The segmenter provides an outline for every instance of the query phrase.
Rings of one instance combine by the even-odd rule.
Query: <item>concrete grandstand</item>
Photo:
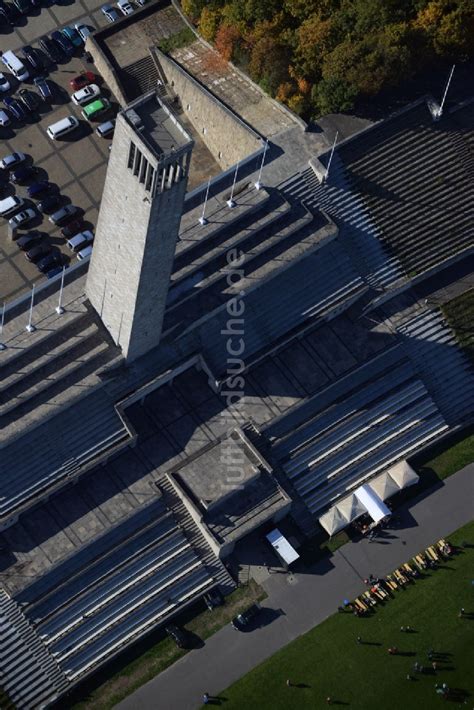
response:
[[[222,561],[240,537],[288,514],[304,536],[318,529],[318,518],[352,490],[472,419],[474,408],[474,374],[440,312],[417,298],[413,284],[453,265],[453,259],[472,260],[472,190],[468,177],[472,169],[473,103],[457,107],[435,122],[424,100],[340,144],[328,179],[321,183],[314,170],[315,145],[320,166],[328,165],[328,141],[313,137],[286,113],[270,116],[271,129],[266,135],[264,111],[247,134],[255,153],[239,167],[213,177],[204,225],[200,223],[206,184],[184,199],[157,344],[136,358],[122,358],[121,332],[110,331],[88,299],[87,274],[80,270],[68,278],[63,295],[64,315],[56,314],[58,293],[45,293],[34,309],[35,333],[26,332],[29,301],[7,317],[2,337],[6,349],[0,353],[2,435],[0,445],[0,620],[3,629],[0,650],[5,662],[2,684],[18,708],[33,708],[50,704],[101,665],[217,585],[227,594],[235,584]],[[123,174],[107,175],[107,181],[144,181],[125,192],[152,206],[158,192],[188,178],[186,164],[176,164],[174,146],[166,152],[164,172],[147,157],[145,170],[123,153]],[[230,435],[238,439],[246,456],[245,481],[234,495],[221,495],[226,475],[218,451]],[[153,101],[177,125],[185,108],[167,81],[165,63],[156,68],[161,84],[136,103],[139,114]],[[231,330],[243,343],[238,370],[242,386],[232,386],[226,330],[237,298],[245,305],[242,332]],[[254,189],[264,144],[262,137],[272,136],[260,189]],[[229,253],[238,254],[239,279],[229,280]],[[245,129],[246,116],[236,116],[236,135]],[[219,159],[215,144],[209,144],[213,169]],[[201,49],[196,49],[181,73],[190,70]],[[215,97],[216,107],[231,118],[232,111]],[[437,160],[438,172],[431,172],[425,154]],[[146,142],[146,132],[139,128],[136,139]],[[100,227],[113,232],[113,221]]]

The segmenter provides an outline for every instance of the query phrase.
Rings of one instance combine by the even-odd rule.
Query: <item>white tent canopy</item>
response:
[[[396,483],[400,490],[418,482],[419,477],[413,469],[407,462],[406,459],[398,463],[389,469],[387,473]]]
[[[358,498],[374,521],[374,522],[378,522],[391,514],[389,509],[375,491],[371,488],[369,484],[364,484],[355,490],[355,496]]]
[[[340,500],[322,516],[319,519],[320,524],[331,536],[340,531],[367,511],[376,523],[391,512],[383,502],[402,489],[418,482],[419,477],[406,460],[402,460],[353,492]]]

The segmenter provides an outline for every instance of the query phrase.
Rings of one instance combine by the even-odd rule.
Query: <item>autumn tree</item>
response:
[[[231,25],[224,23],[220,25],[215,37],[215,47],[217,50],[226,61],[230,61],[232,58],[235,46],[241,37],[239,29],[235,25]]]

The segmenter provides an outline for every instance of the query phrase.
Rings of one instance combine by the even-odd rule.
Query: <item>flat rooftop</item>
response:
[[[191,137],[179,124],[159,100],[154,91],[137,100],[127,107],[121,113],[158,155],[166,155],[178,150],[192,141]]]
[[[194,457],[177,470],[174,474],[196,501],[207,510],[213,508],[237,490],[244,488],[247,484],[259,475],[259,470],[255,456],[237,431],[232,431],[230,435],[218,443]],[[235,482],[235,470],[238,470],[238,486]]]

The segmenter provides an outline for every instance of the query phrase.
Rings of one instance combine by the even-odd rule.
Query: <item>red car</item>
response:
[[[88,71],[82,73],[70,80],[70,86],[73,91],[77,91],[92,83],[96,83],[96,78],[95,73]]]

